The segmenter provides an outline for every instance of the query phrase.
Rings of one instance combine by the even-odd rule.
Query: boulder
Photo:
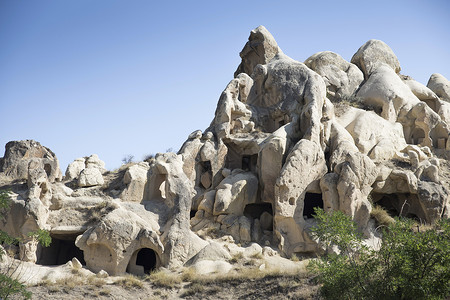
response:
[[[5,152],[3,157],[0,161],[0,172],[4,172],[6,176],[7,176],[14,180],[25,180],[28,176],[28,167],[31,159],[37,160],[46,173],[47,177],[50,182],[60,181],[62,178],[62,174],[59,168],[59,163],[57,158],[53,152],[48,148],[41,145],[40,143],[33,140],[25,140],[21,141],[14,141],[8,142],[5,146]]]
[[[327,97],[332,100],[344,99],[354,94],[364,79],[364,76],[360,69],[355,65],[346,61],[338,54],[329,51],[325,51],[314,54],[305,61],[306,66],[313,70],[323,77],[325,83],[327,88]]]
[[[385,119],[395,123],[399,114],[408,112],[412,107],[421,101],[415,96],[411,90],[400,78],[395,72],[390,65],[380,63],[375,70],[372,70],[370,78],[365,82],[357,93],[357,97],[361,98],[366,105],[374,107],[377,112]]]
[[[373,39],[371,39],[361,46],[356,53],[352,56],[351,63],[352,63],[359,67],[364,74],[366,81],[372,73],[377,70],[380,65],[385,64],[389,66],[394,72],[398,74],[401,70],[399,61],[394,53],[390,47],[382,41]]]
[[[93,167],[99,169],[103,174],[106,170],[105,167],[105,163],[101,160],[99,158],[97,154],[92,154],[92,155],[86,158],[86,168],[88,168]]]
[[[431,90],[444,101],[450,102],[450,82],[442,75],[438,73],[433,73],[435,74],[432,74],[427,84],[427,87]]]
[[[258,180],[256,176],[250,172],[242,172],[238,171],[233,174],[225,178],[219,185],[216,192],[214,206],[214,215],[226,214],[243,215],[243,212],[246,205],[251,203],[255,203],[258,184]]]
[[[151,219],[145,220],[139,216],[123,207],[118,207],[106,215],[99,224],[91,227],[76,239],[76,246],[83,250],[85,260],[88,268],[94,272],[106,271],[109,275],[116,275],[124,273],[131,263],[132,270],[136,263],[136,257],[140,249],[146,248],[152,250],[156,258],[154,267],[159,267],[161,264],[161,258],[164,248],[160,239],[159,228],[156,221]]]
[[[94,167],[90,167],[82,170],[78,178],[78,186],[81,187],[88,187],[102,185],[104,184],[104,180],[101,172],[98,168]]]
[[[211,242],[202,249],[193,257],[187,262],[186,263],[187,266],[193,265],[200,261],[206,260],[217,261],[227,261],[232,258],[231,257],[230,253],[220,244],[216,242]]]
[[[63,178],[67,181],[70,181],[78,178],[82,170],[84,170],[86,166],[86,159],[84,158],[77,158],[79,159],[75,159],[72,163],[71,162],[68,166],[65,173],[65,178]]]
[[[147,182],[147,175],[149,168],[149,164],[146,162],[142,162],[137,164],[130,166],[126,171],[123,178],[123,182],[126,186],[126,187],[119,196],[123,201],[136,202],[140,203],[143,199],[144,195],[145,186]]]
[[[238,67],[235,73],[235,77],[241,73],[245,73],[250,76],[253,72],[255,66],[259,64],[267,64],[277,53],[281,52],[275,40],[269,31],[262,25],[251,31],[250,35],[247,42],[242,50],[239,55],[242,59],[241,63]]]

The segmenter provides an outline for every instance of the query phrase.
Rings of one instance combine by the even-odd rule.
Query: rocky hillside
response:
[[[426,86],[401,73],[399,60],[389,46],[378,40],[370,40],[360,47],[348,63],[338,54],[327,51],[314,54],[303,63],[293,60],[283,52],[267,29],[261,26],[252,31],[240,55],[242,62],[220,96],[211,125],[205,131],[195,130],[177,153],[160,153],[144,162],[126,164],[116,171],[107,171],[97,155],[75,159],[62,175],[57,158],[51,150],[34,141],[14,141],[7,144],[4,156],[0,161],[0,185],[10,190],[12,203],[0,228],[13,236],[21,238],[20,243],[7,249],[13,262],[27,262],[27,267],[42,266],[29,281],[55,280],[70,273],[66,270],[80,264],[86,272],[98,273],[100,277],[127,274],[143,275],[161,267],[173,270],[190,268],[199,274],[233,272],[233,259],[258,259],[255,268],[259,270],[305,267],[286,258],[311,255],[321,250],[309,234],[309,228],[314,225],[313,207],[322,207],[325,211],[338,210],[352,217],[369,242],[377,239],[376,222],[370,215],[375,204],[381,206],[394,216],[402,215],[426,224],[450,216],[450,177],[447,156],[450,149],[450,82],[439,74],[433,74]],[[40,247],[27,233],[38,229],[47,229],[54,240],[49,248]]]

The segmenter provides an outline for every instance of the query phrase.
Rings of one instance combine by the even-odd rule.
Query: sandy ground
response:
[[[243,280],[242,279],[220,280],[213,282],[183,282],[175,284],[173,287],[164,287],[148,281],[142,282],[142,286],[131,286],[127,287],[117,283],[98,285],[78,285],[73,287],[69,285],[62,285],[36,286],[28,288],[33,294],[32,299],[129,299],[137,300],[140,299],[281,299],[320,299],[318,292],[319,286],[315,284],[313,279],[301,275],[291,276],[267,276],[263,278]]]

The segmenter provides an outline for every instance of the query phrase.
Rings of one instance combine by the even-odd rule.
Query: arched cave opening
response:
[[[148,274],[157,267],[158,262],[158,258],[156,252],[149,248],[141,248],[135,252],[131,258],[127,268],[127,272],[137,275],[141,275]]]
[[[317,207],[323,209],[324,207],[323,199],[322,198],[322,194],[314,193],[306,193],[305,195],[304,202],[303,215],[305,219],[313,218],[314,212],[314,208]]]
[[[139,265],[144,267],[144,273],[149,274],[156,266],[156,254],[154,250],[147,248],[142,248],[137,254],[136,261],[136,265]]]
[[[165,191],[165,187],[167,176],[164,174],[155,174],[151,180],[150,179],[149,195],[148,193],[149,199],[156,200],[160,200],[162,201],[166,199]]]
[[[263,212],[266,212],[273,216],[273,212],[271,203],[250,203],[252,204],[247,204],[244,209],[244,216],[255,219],[259,218]]]
[[[84,255],[83,251],[76,246],[75,243],[76,237],[80,234],[68,234],[66,235],[51,235],[52,240],[49,247],[45,247],[39,246],[37,252],[37,264],[44,265],[61,265],[66,263],[74,258],[78,259],[82,265],[85,265]]]

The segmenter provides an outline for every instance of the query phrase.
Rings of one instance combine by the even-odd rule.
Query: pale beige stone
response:
[[[432,74],[427,84],[427,87],[433,91],[438,96],[443,100],[449,102],[450,102],[450,82],[442,75],[438,73],[433,73],[435,74]]]
[[[89,167],[91,168],[86,168],[82,170],[78,178],[78,186],[81,187],[88,187],[100,185],[104,184],[104,180],[101,172],[98,168],[94,167]]]
[[[363,73],[359,70],[357,66],[344,60],[340,55],[329,51],[325,51],[314,54],[305,61],[306,66],[307,66],[322,76],[327,87],[327,96],[331,99],[342,99],[351,96],[358,88],[364,79]]]
[[[395,73],[399,73],[401,69],[400,64],[397,58],[391,48],[383,42],[379,40],[372,39],[367,42],[359,48],[357,52],[352,56],[351,63],[356,65],[361,69],[364,74],[366,79],[382,64],[387,64]]]

